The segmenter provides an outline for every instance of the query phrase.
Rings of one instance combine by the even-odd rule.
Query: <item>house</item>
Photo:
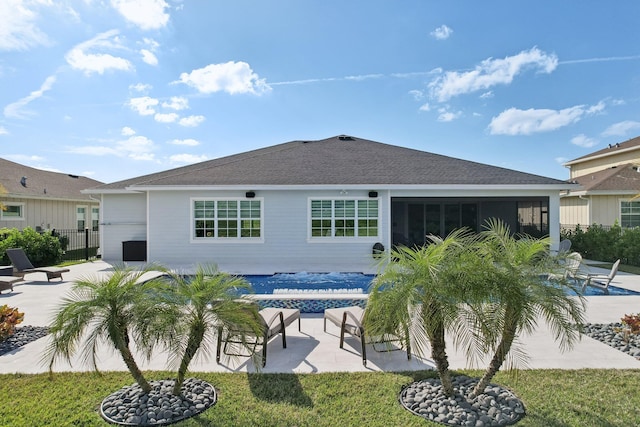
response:
[[[588,226],[595,224],[610,226],[617,222],[621,227],[631,227],[640,226],[640,199],[634,199],[640,192],[640,136],[621,143],[611,144],[605,148],[565,163],[570,171],[570,180],[579,184],[579,188],[562,193],[560,200],[560,221],[563,228],[573,228],[577,225]]]
[[[184,267],[214,262],[224,271],[246,274],[270,274],[278,272],[376,272],[377,250],[399,244],[424,244],[427,234],[445,235],[463,225],[479,231],[487,218],[496,217],[504,219],[514,231],[550,235],[556,246],[559,239],[559,193],[575,186],[563,181],[349,136],[342,135],[315,141],[294,141],[92,188],[85,191],[100,197],[102,257],[107,261],[155,261],[171,267]]]
[[[16,228],[21,230],[28,227],[38,230],[55,230],[69,229],[74,230],[97,229],[99,216],[99,201],[89,194],[85,194],[80,191],[103,183],[89,178],[68,174],[47,171],[26,166],[0,158],[0,203],[2,207],[0,211],[0,228]]]

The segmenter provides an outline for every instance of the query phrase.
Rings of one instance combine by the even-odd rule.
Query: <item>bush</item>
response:
[[[585,258],[597,261],[614,262],[619,258],[623,264],[640,266],[640,227],[630,228],[622,228],[616,223],[608,229],[600,225],[594,224],[583,230],[579,224],[574,230],[563,230],[561,234],[563,238],[572,240],[572,249],[582,254]]]
[[[23,248],[25,252],[35,267],[59,264],[62,259],[63,253],[60,240],[50,232],[38,233],[33,228],[27,227],[21,231],[14,228],[4,228],[0,229],[0,251],[3,263],[10,264],[10,261],[6,255],[6,249],[13,248]]]
[[[0,341],[5,340],[14,334],[16,325],[23,321],[24,313],[20,313],[16,308],[9,307],[6,305],[0,306]]]

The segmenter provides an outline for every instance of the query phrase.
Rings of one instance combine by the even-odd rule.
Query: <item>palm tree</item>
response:
[[[171,273],[172,285],[172,292],[168,293],[162,304],[173,307],[174,311],[167,311],[159,318],[164,320],[164,325],[169,327],[165,333],[166,341],[174,358],[174,362],[179,362],[173,394],[179,395],[190,363],[199,353],[210,354],[219,329],[225,326],[251,334],[261,334],[262,328],[255,305],[238,300],[238,290],[251,291],[251,285],[243,278],[221,272],[213,265],[200,265],[192,276]],[[163,330],[162,326],[154,325],[151,320],[148,324],[152,333],[147,333],[143,330],[142,335],[146,341],[153,336],[152,330]],[[154,343],[147,343],[142,347],[151,348]],[[170,312],[174,318],[164,316]]]
[[[156,296],[162,291],[163,283],[157,280],[143,281],[142,275],[147,272],[160,269],[155,265],[150,264],[136,270],[123,266],[115,266],[113,273],[105,277],[88,277],[77,280],[68,295],[64,297],[50,326],[52,339],[42,358],[48,363],[51,370],[56,360],[63,358],[69,362],[79,344],[83,344],[80,351],[83,357],[97,371],[96,357],[99,343],[103,341],[110,342],[120,354],[129,371],[144,392],[151,392],[151,387],[138,366],[132,353],[130,345],[132,337],[138,343],[139,332],[150,310],[156,309]],[[141,349],[150,355],[151,349]]]
[[[579,338],[584,319],[585,301],[572,283],[565,280],[560,281],[551,286],[546,279],[549,271],[557,270],[557,259],[548,255],[549,238],[536,239],[525,235],[513,236],[505,223],[495,219],[487,220],[487,229],[481,233],[483,238],[482,248],[487,261],[485,274],[486,288],[490,294],[490,299],[481,307],[485,327],[481,330],[493,351],[493,356],[485,372],[473,391],[472,397],[482,393],[504,362],[517,336],[534,330],[540,317],[548,323],[555,339],[560,341],[561,350],[571,348]],[[572,297],[567,294],[567,289],[573,290],[579,297]]]
[[[393,331],[411,336],[416,353],[422,354],[428,343],[431,348],[431,356],[435,363],[446,396],[453,396],[454,392],[446,350],[445,333],[450,330],[460,333],[460,339],[473,340],[478,335],[466,334],[461,322],[466,318],[461,315],[464,305],[460,303],[467,297],[470,277],[468,273],[476,270],[472,264],[479,261],[471,249],[474,244],[474,237],[466,230],[460,229],[443,239],[430,235],[431,244],[421,247],[398,247],[392,250],[390,257],[392,261],[385,265],[374,281],[370,293],[365,313],[365,330],[372,335],[380,335]]]

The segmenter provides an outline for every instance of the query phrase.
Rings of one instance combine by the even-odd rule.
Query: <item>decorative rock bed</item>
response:
[[[597,340],[634,357],[640,360],[640,334],[626,334],[623,332],[624,328],[622,323],[603,324],[593,324],[589,323],[585,325],[585,335]]]
[[[444,395],[441,383],[439,378],[427,379],[410,384],[401,391],[399,398],[400,402],[406,409],[419,416],[432,421],[447,425],[480,427],[512,425],[525,416],[525,405],[510,391],[494,384],[487,387],[484,392],[472,400],[467,400],[464,396],[469,395],[479,380],[461,375],[452,379],[456,397],[450,398]]]
[[[0,356],[6,353],[10,352],[45,336],[48,334],[48,327],[32,326],[22,326],[17,328],[16,326],[15,333],[5,340],[0,342]]]
[[[104,399],[100,408],[100,414],[107,421],[115,424],[137,426],[155,426],[168,425],[200,414],[216,403],[217,395],[214,387],[205,381],[193,378],[185,379],[179,396],[172,395],[172,391],[175,381],[171,379],[149,382],[153,390],[149,393],[144,393],[137,383],[130,386],[126,386]]]

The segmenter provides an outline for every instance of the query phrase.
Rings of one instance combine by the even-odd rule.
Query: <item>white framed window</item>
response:
[[[97,207],[92,207],[91,210],[91,226],[93,231],[98,231],[99,227],[99,208]]]
[[[263,200],[259,198],[247,200],[241,199],[191,198],[191,219],[192,241],[263,241]]]
[[[640,201],[620,201],[620,224],[622,228],[631,228],[640,226]]]
[[[3,207],[0,211],[0,219],[7,221],[14,220],[25,220],[25,214],[24,203],[9,203],[3,202]]]
[[[309,199],[309,236],[311,240],[318,240],[334,238],[338,239],[367,238],[379,236],[379,200],[367,198],[357,199],[319,199]]]
[[[76,217],[77,231],[84,231],[87,223],[86,215],[87,213],[87,206],[77,206],[76,209]]]

